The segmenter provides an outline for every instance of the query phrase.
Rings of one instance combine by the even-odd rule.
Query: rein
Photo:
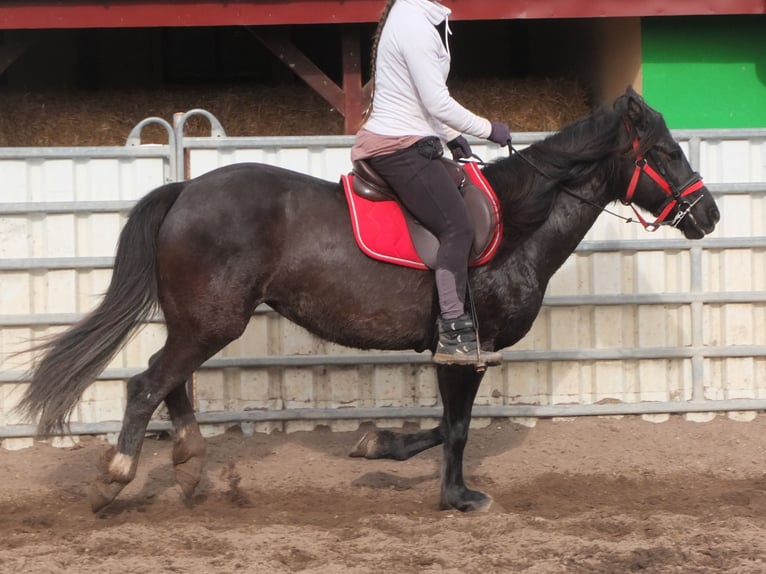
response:
[[[606,213],[624,221],[626,223],[640,223],[642,222],[629,217],[624,216],[603,206],[599,205],[593,201],[580,195],[565,185],[559,184],[561,190],[577,200],[589,205],[602,212]],[[521,158],[547,179],[555,179],[542,168],[535,163],[529,158],[511,145],[509,145],[510,151],[515,155]]]
[[[651,166],[644,155],[640,153],[640,142],[638,136],[634,134],[632,144],[633,149],[636,154],[635,168],[625,195],[621,202],[633,209],[636,219],[623,216],[580,195],[567,186],[558,184],[562,191],[584,203],[629,223],[640,223],[646,231],[653,232],[665,225],[677,227],[701,198],[701,196],[691,202],[684,199],[704,186],[701,176],[696,172],[679,188],[670,183],[664,168],[656,159],[657,171]],[[632,203],[634,194],[641,176],[645,172],[668,196],[654,222],[647,222]],[[508,145],[511,153],[517,155],[547,179],[555,179],[542,168],[525,155],[511,145],[509,140]],[[679,208],[672,220],[666,221],[676,204]],[[632,134],[632,129],[626,118],[622,118],[628,132]],[[652,157],[651,149],[645,154]]]

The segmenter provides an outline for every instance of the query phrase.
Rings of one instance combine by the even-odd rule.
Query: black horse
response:
[[[126,413],[117,446],[106,451],[90,500],[94,512],[104,507],[133,479],[148,421],[164,400],[175,430],[173,457],[178,482],[188,497],[200,480],[206,450],[184,383],[201,364],[243,333],[257,305],[263,303],[322,338],[356,348],[434,350],[437,307],[433,273],[375,261],[362,254],[352,236],[345,196],[339,184],[267,165],[249,163],[223,167],[188,181],[161,186],[141,199],[133,209],[118,243],[112,281],[100,305],[72,328],[43,345],[44,353],[33,369],[20,409],[31,417],[39,416],[39,432],[48,434],[64,426],[78,398],[140,323],[161,307],[167,327],[167,339],[146,370],[128,380]],[[604,107],[525,150],[487,165],[483,172],[497,193],[503,212],[504,234],[495,258],[469,273],[484,348],[495,350],[513,345],[527,333],[539,311],[549,279],[573,251],[606,205],[617,200],[636,204],[659,219],[653,225],[672,224],[693,240],[712,231],[720,216],[715,203],[662,120],[631,88],[610,107]],[[352,455],[403,460],[436,445],[444,443],[440,506],[466,511],[486,509],[492,501],[487,494],[467,488],[463,476],[463,458],[473,403],[484,372],[469,366],[437,366],[444,415],[438,427],[408,434],[374,430],[363,437]]]

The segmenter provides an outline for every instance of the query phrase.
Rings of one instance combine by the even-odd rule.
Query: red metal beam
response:
[[[338,86],[314,63],[290,41],[288,32],[284,29],[270,29],[254,30],[254,34],[271,52],[329,103],[334,108],[341,114],[345,113],[345,98],[343,89]]]
[[[0,29],[151,27],[355,23],[377,21],[384,0],[230,0],[226,1],[140,0],[87,0],[83,1],[45,0],[11,0],[0,3]],[[737,14],[766,14],[766,0],[643,0],[639,3],[622,0],[443,0],[453,11],[453,20],[472,20],[655,16]]]
[[[363,111],[369,102],[364,100],[365,92],[362,83],[360,52],[360,41],[358,32],[352,26],[344,26],[342,36],[342,52],[343,86],[345,102],[344,116],[345,120],[344,127],[346,134],[355,134],[361,124]]]
[[[343,87],[338,86],[297,47],[291,42],[287,30],[279,28],[252,29],[255,37],[291,70],[302,79],[322,97],[339,113],[345,117],[344,130],[346,134],[356,133],[362,120],[363,109],[368,106],[371,95],[371,88],[369,80],[366,86],[362,85],[359,35],[352,27],[344,26],[342,37]]]

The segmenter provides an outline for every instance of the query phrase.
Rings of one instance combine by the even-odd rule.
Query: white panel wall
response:
[[[75,149],[68,151],[61,149],[51,149],[47,158],[44,150],[35,150],[29,159],[7,158],[0,152],[0,181],[3,185],[0,200],[0,370],[4,377],[0,384],[0,427],[23,423],[13,411],[24,385],[7,381],[23,373],[29,365],[30,355],[12,356],[46,337],[62,330],[97,305],[111,278],[111,260],[130,205],[144,194],[167,181],[167,159],[162,157],[142,157],[139,149],[134,155],[119,147],[111,158],[107,147],[92,155],[89,149]],[[98,381],[87,390],[74,414],[72,422],[121,421],[124,404],[124,379]],[[145,364],[162,340],[162,325],[150,324],[115,357],[112,366],[135,367]],[[7,439],[6,446],[18,444],[20,439]]]
[[[478,406],[541,405],[765,398],[766,290],[765,252],[766,134],[683,132],[683,146],[717,196],[723,219],[715,233],[701,242],[687,244],[675,230],[663,229],[653,234],[604,213],[579,248],[552,279],[544,307],[528,336],[506,354],[507,364],[489,370],[476,401]],[[110,278],[109,261],[125,216],[126,205],[167,180],[166,159],[155,157],[4,158],[0,152],[0,320],[0,374],[8,378],[24,369],[22,363],[8,354],[64,327],[96,305]],[[199,412],[345,408],[432,407],[440,404],[433,371],[425,355],[410,363],[386,363],[389,353],[372,355],[324,342],[270,312],[258,312],[243,337],[222,351],[211,363],[225,366],[202,369],[195,377],[195,399]],[[350,137],[320,138],[188,138],[188,172],[192,177],[223,165],[244,161],[266,162],[334,181],[349,170]],[[150,355],[163,344],[164,330],[160,324],[149,324],[115,358],[104,376],[85,393],[73,421],[88,423],[122,420],[125,374],[144,368]],[[0,428],[19,423],[11,413],[21,385],[0,382]],[[91,210],[50,208],[49,202],[114,202],[115,209],[100,207]],[[475,142],[474,150],[486,160],[508,153],[487,143]],[[261,423],[256,428],[313,428],[313,422]],[[302,366],[299,358],[328,356],[327,364]],[[522,148],[542,134],[519,134],[517,147]],[[337,364],[342,357],[368,357],[359,364]],[[633,212],[618,204],[612,208],[627,217]],[[253,358],[277,360],[266,365],[253,364]],[[331,422],[333,428],[344,428],[344,422]],[[61,258],[73,258],[74,264],[61,263]],[[33,206],[14,211],[13,205]]]
[[[715,184],[747,184],[751,182],[766,182],[766,139],[759,137],[735,137],[725,141],[702,141],[700,148],[700,158],[706,181]],[[705,344],[733,349],[754,347],[762,350],[766,344],[766,303],[745,300],[705,306]],[[703,290],[707,292],[748,293],[766,293],[766,249],[743,247],[707,251],[704,255]],[[766,358],[757,355],[740,357],[712,357],[706,361],[705,398],[711,400],[766,398]],[[721,224],[716,231],[717,237],[762,237],[766,235],[766,193],[725,194],[719,202],[723,216]]]

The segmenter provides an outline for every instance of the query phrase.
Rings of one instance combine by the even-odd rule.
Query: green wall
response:
[[[766,15],[745,16],[714,16],[646,18],[642,19],[642,60],[643,94],[648,103],[662,112],[669,127],[673,129],[694,128],[743,128],[766,127]]]

